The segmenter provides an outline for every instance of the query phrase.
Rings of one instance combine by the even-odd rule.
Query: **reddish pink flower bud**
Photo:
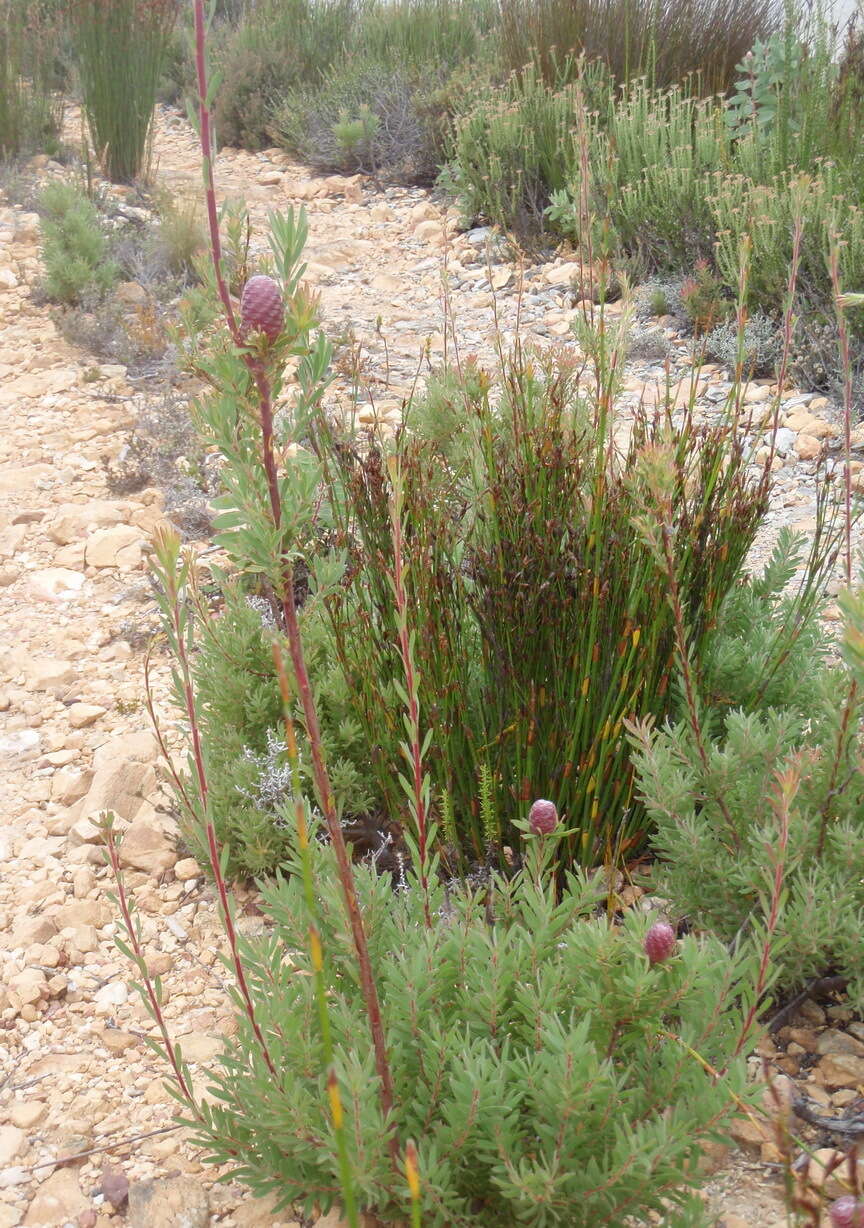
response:
[[[243,290],[241,300],[241,324],[244,332],[261,331],[272,341],[278,338],[282,330],[284,322],[284,306],[279,285],[271,278],[264,275],[256,275],[248,280]]]
[[[864,1207],[853,1195],[847,1195],[839,1198],[830,1205],[829,1214],[832,1228],[861,1228],[864,1223]]]
[[[652,965],[664,962],[672,955],[676,947],[676,937],[674,929],[668,924],[664,922],[656,922],[649,930],[644,941],[644,950]]]
[[[532,805],[527,819],[532,832],[536,835],[546,835],[551,833],[558,824],[558,815],[554,802],[544,799],[538,799]]]

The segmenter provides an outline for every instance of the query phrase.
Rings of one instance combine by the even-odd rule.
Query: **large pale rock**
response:
[[[89,1209],[90,1204],[81,1191],[77,1172],[71,1168],[65,1167],[56,1170],[41,1186],[32,1201],[23,1221],[24,1228],[55,1228],[59,1225],[64,1225]]]
[[[27,968],[9,978],[8,989],[9,998],[14,1008],[19,1009],[23,1006],[35,1004],[40,998],[48,996],[47,981],[43,972],[39,969]]]
[[[147,730],[139,730],[114,736],[99,747],[93,756],[93,766],[96,771],[113,766],[119,761],[129,760],[142,764],[151,764],[156,762],[160,754],[158,742],[153,734]]]
[[[127,1223],[129,1228],[208,1228],[210,1221],[209,1201],[205,1189],[190,1179],[177,1177],[163,1180],[154,1180],[136,1183],[130,1186]]]
[[[85,583],[85,575],[66,566],[36,570],[29,578],[29,587],[34,596],[43,601],[68,601],[74,599],[80,595]]]
[[[127,820],[133,820],[145,805],[146,798],[156,788],[157,780],[154,768],[149,764],[119,758],[114,764],[97,768],[91,786],[79,805],[81,818],[94,818],[101,812],[110,811]]]
[[[98,530],[88,538],[85,551],[85,563],[98,568],[135,567],[141,563],[141,532],[134,526],[119,524],[109,528]]]
[[[26,1139],[24,1131],[15,1125],[1,1125],[0,1130],[0,1166],[6,1166],[23,1151]]]
[[[816,1069],[820,1081],[826,1088],[835,1089],[852,1086],[856,1087],[864,1081],[864,1057],[847,1053],[832,1053],[822,1057]]]
[[[29,690],[50,692],[56,695],[66,691],[76,678],[75,667],[71,661],[51,658],[28,658],[22,663],[26,679],[26,685]]]
[[[109,527],[121,523],[128,514],[129,505],[109,500],[90,500],[84,504],[63,504],[57,507],[53,517],[47,528],[49,537],[58,545],[67,545],[85,536],[93,529]]]
[[[158,820],[144,817],[134,820],[124,834],[119,851],[121,865],[145,871],[152,874],[159,874],[173,867],[178,859],[178,855],[172,835],[164,830]]]
[[[0,389],[0,406],[9,407],[24,399],[33,399],[70,390],[76,386],[79,376],[78,370],[74,368],[54,368],[24,373],[11,380],[4,381]]]

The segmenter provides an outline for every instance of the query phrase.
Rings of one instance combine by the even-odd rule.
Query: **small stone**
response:
[[[14,1100],[9,1111],[10,1122],[22,1130],[26,1131],[31,1129],[45,1118],[47,1111],[47,1103],[37,1100]]]
[[[76,1171],[68,1166],[58,1169],[42,1184],[31,1202],[23,1222],[24,1228],[57,1228],[57,1225],[66,1225],[70,1219],[90,1209],[88,1200],[83,1196]]]
[[[71,705],[68,711],[69,722],[74,729],[81,729],[93,725],[107,710],[102,706],[78,702]]]
[[[147,818],[140,818],[133,821],[125,833],[119,848],[120,862],[122,866],[140,869],[156,875],[174,867],[177,861],[177,852],[173,842],[155,822]]]
[[[810,435],[800,434],[797,439],[795,449],[799,457],[803,460],[810,460],[819,458],[821,456],[823,444],[818,439]]]
[[[196,879],[201,876],[202,872],[200,867],[194,858],[184,858],[176,862],[174,867],[174,871],[176,879],[183,882]]]
[[[130,568],[138,566],[141,561],[141,533],[136,527],[120,524],[110,528],[98,530],[88,538],[85,551],[85,562],[90,566],[98,568]]]
[[[4,1166],[8,1164],[23,1151],[26,1138],[24,1131],[15,1125],[2,1125],[0,1129],[0,1165]]]
[[[816,1068],[822,1085],[830,1089],[835,1089],[848,1086],[857,1086],[864,1081],[864,1057],[847,1053],[831,1053],[821,1059]]]
[[[209,1228],[210,1214],[208,1197],[203,1187],[188,1178],[176,1177],[162,1180],[151,1180],[132,1184],[129,1191],[127,1228]]]

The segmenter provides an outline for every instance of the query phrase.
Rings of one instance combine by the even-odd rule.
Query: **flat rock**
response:
[[[59,1225],[64,1225],[90,1208],[89,1202],[82,1193],[77,1173],[73,1168],[64,1167],[56,1170],[41,1186],[32,1200],[23,1221],[24,1228],[55,1228]]]
[[[153,1180],[135,1183],[130,1187],[127,1224],[129,1228],[208,1228],[210,1221],[209,1201],[205,1189],[194,1181],[181,1177],[162,1180]]]

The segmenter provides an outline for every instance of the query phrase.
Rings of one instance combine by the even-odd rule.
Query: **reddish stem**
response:
[[[314,781],[333,848],[358,961],[361,985],[368,1018],[379,1080],[382,1112],[386,1121],[392,1116],[393,1088],[379,1001],[349,856],[342,831],[326,766],[319,723],[304,656],[296,610],[293,572],[289,559],[283,559],[280,600],[284,618],[290,654],[310,746]],[[210,131],[206,72],[203,0],[194,0],[201,147],[204,165],[212,255],[220,294],[229,328],[235,341],[242,344],[225,282],[221,275],[218,224],[215,201],[215,186],[210,159]],[[259,404],[262,450],[272,521],[278,533],[282,526],[282,510],[273,445],[273,415],[269,380],[263,362],[245,353],[244,360],[256,387]],[[394,1163],[399,1164],[398,1143],[391,1133],[389,1144]],[[210,851],[218,854],[214,834]]]

